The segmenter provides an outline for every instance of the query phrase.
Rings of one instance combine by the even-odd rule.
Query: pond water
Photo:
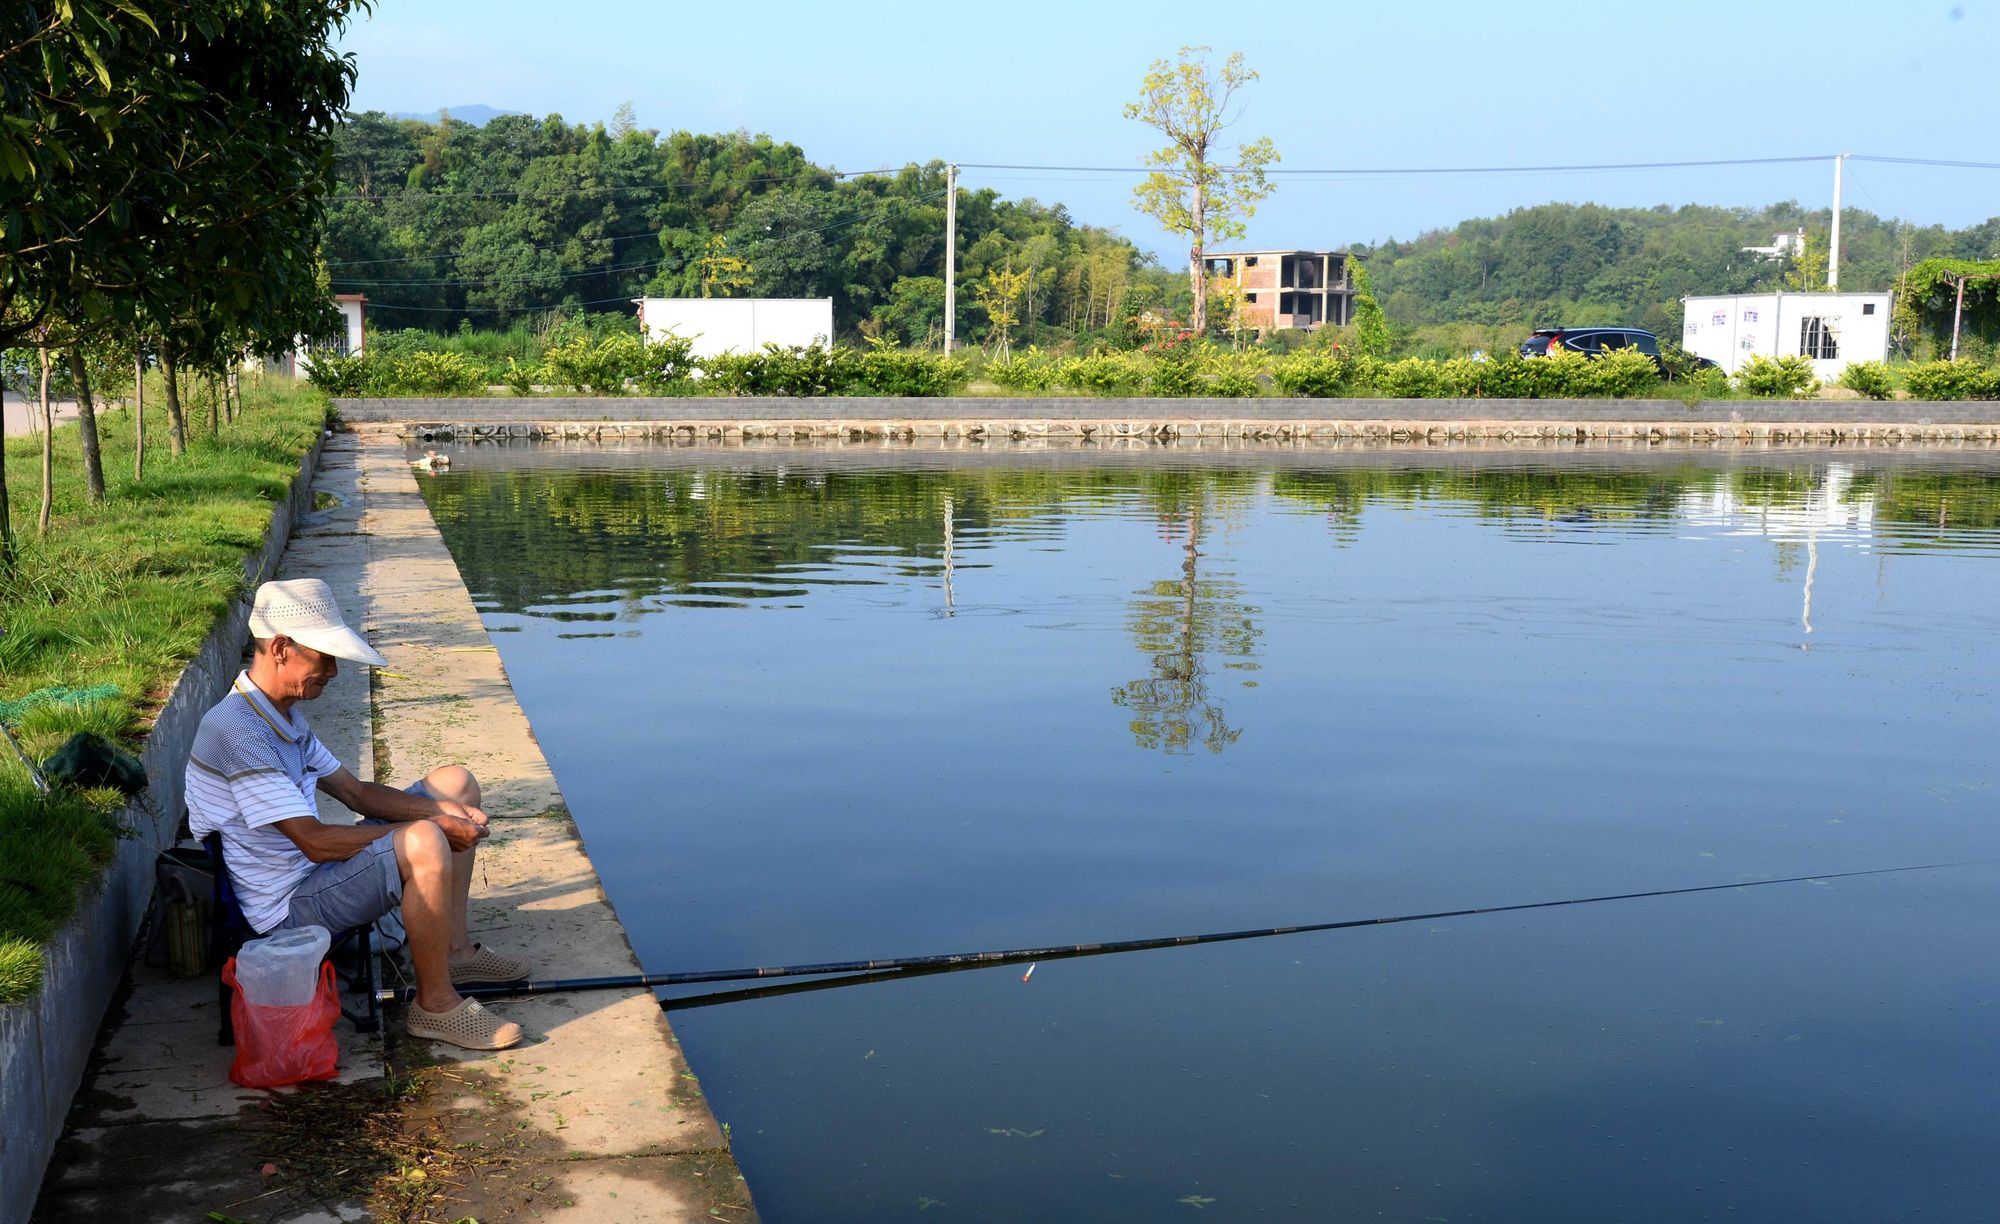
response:
[[[665,972],[1127,940],[2000,857],[1994,700],[2000,621],[2000,455],[1987,451],[1664,450],[672,448],[553,444],[464,446],[425,491],[644,965]],[[2000,1196],[2000,868],[1988,863],[1047,962],[790,993],[683,1000],[670,1017],[767,1220],[1598,1220],[1988,1218]]]

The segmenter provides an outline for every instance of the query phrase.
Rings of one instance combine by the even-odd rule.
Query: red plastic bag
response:
[[[319,985],[311,1002],[298,1006],[265,1006],[248,1004],[237,982],[235,957],[231,957],[222,970],[223,981],[230,987],[236,1054],[228,1075],[238,1085],[251,1088],[268,1088],[331,1078],[337,1073],[339,1046],[332,1030],[340,1011],[332,963],[322,961]]]

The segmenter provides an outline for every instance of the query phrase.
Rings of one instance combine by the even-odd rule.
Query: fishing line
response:
[[[474,985],[458,988],[462,996],[484,998],[614,989],[653,988],[786,977],[867,974],[868,982],[906,975],[909,971],[944,972],[1044,960],[1055,960],[1368,927],[1769,886],[1926,871],[1983,864],[1996,860],[1972,860],[1808,875],[1409,914],[1247,930],[1097,943],[768,967]],[[415,995],[413,987],[378,991],[381,1002],[408,1001]],[[695,1001],[667,1000],[666,1007],[697,1006]],[[777,992],[754,991],[730,992],[748,998]],[[817,987],[859,983],[844,981],[810,984]]]

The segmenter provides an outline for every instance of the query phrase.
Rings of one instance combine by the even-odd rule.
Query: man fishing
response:
[[[342,659],[383,667],[386,660],[345,624],[328,585],[317,578],[267,582],[258,588],[249,622],[255,653],[230,694],[203,716],[185,774],[191,828],[197,837],[220,831],[225,861],[248,923],[260,934],[311,924],[336,932],[369,923],[400,907],[417,984],[406,1022],[409,1034],[477,1050],[505,1049],[521,1041],[522,1030],[457,993],[456,986],[525,979],[530,966],[469,939],[466,915],[476,844],[490,833],[476,778],[460,765],[443,766],[402,790],[358,779],[319,742],[296,705],[320,697]],[[352,827],[321,823],[313,796],[317,788],[366,819]]]

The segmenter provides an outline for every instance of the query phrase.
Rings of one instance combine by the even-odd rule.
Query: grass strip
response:
[[[244,387],[245,412],[211,436],[199,403],[189,402],[189,452],[171,456],[160,387],[148,387],[145,478],[133,480],[134,417],[128,407],[98,413],[108,497],[102,506],[87,502],[77,425],[56,429],[53,519],[46,537],[36,532],[40,438],[13,436],[4,441],[18,557],[0,578],[0,704],[19,711],[17,733],[30,755],[43,760],[73,734],[92,730],[136,748],[182,669],[243,591],[243,562],[262,542],[273,512],[326,421],[328,402],[323,393],[284,378]],[[43,948],[73,913],[79,891],[94,882],[116,848],[115,793],[36,795],[20,764],[0,757],[0,1004],[24,1000],[39,986]],[[71,689],[58,700],[30,698],[44,689]]]

